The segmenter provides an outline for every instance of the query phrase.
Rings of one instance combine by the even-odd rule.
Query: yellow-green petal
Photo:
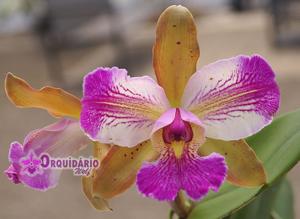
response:
[[[95,171],[93,183],[93,195],[96,196],[101,197],[105,199],[109,199],[123,192],[131,186],[135,181],[137,173],[141,166],[144,161],[154,160],[158,155],[153,149],[150,141],[146,141],[132,148],[113,146],[106,155],[102,161],[99,168]]]
[[[82,177],[82,189],[86,197],[92,206],[98,210],[103,211],[109,211],[113,210],[109,207],[108,201],[102,197],[97,195],[93,193],[93,184],[95,177],[95,170],[94,169],[90,177]],[[98,142],[94,142],[93,147],[93,153],[94,157],[98,159],[100,161],[105,157],[111,147],[110,145],[104,144]]]
[[[93,156],[96,158],[101,162],[105,157],[111,148],[112,148],[111,145],[107,144],[103,144],[99,142],[93,142]]]
[[[235,185],[247,187],[251,187],[258,186],[262,185],[266,183],[266,174],[262,163],[256,155],[252,149],[244,140],[232,141],[226,141],[218,140],[207,138],[206,142],[199,149],[200,155],[205,156],[211,154],[212,152],[216,152],[224,156],[228,167],[228,173],[227,180],[231,183]]]
[[[68,116],[76,118],[79,118],[81,109],[81,104],[79,99],[73,95],[59,88],[52,87],[48,86],[44,87],[39,90],[33,88],[24,80],[16,76],[11,73],[7,73],[5,81],[5,89],[7,96],[13,104],[15,104],[17,107],[28,108],[32,107],[45,109],[52,115],[58,117],[64,116]]]
[[[83,191],[85,195],[89,201],[92,206],[98,210],[103,211],[111,211],[112,209],[110,208],[108,203],[107,200],[106,200],[101,197],[94,195],[93,194],[92,188],[93,184],[93,177],[91,176],[89,177],[82,177],[82,185]]]
[[[170,102],[173,107],[177,107],[180,106],[180,101],[186,84],[190,77],[196,70],[196,65],[200,53],[197,38],[197,33],[195,23],[193,17],[187,8],[180,6],[169,6],[161,15],[157,24],[156,35],[156,39],[153,50],[153,64],[158,83],[163,87]]]

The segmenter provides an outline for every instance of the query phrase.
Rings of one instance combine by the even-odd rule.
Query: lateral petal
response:
[[[116,146],[113,146],[108,152],[102,161],[99,168],[95,171],[94,175],[93,184],[93,195],[99,197],[106,199],[109,199],[123,192],[129,188],[135,181],[137,173],[141,166],[144,161],[148,161],[155,160],[158,155],[153,149],[150,141],[146,141],[132,148],[128,148]]]
[[[93,177],[91,176],[87,177],[82,177],[82,185],[83,191],[85,195],[93,207],[101,211],[111,211],[112,209],[110,208],[108,203],[107,200],[93,194]]]
[[[191,111],[200,118],[206,131],[206,136],[217,139],[226,140],[238,140],[249,136],[256,133],[271,122],[274,114],[276,113],[279,107],[279,101],[280,95],[273,71],[267,62],[261,57],[257,55],[251,56],[241,56],[243,55],[219,61],[206,66],[201,69],[191,77],[186,87],[182,100],[183,107]]]
[[[215,152],[221,154],[225,159],[228,167],[227,180],[233,184],[239,186],[250,187],[263,185],[266,181],[266,174],[262,163],[256,155],[252,149],[244,140],[232,141],[225,141],[207,138],[205,143],[200,147],[198,151],[200,155],[205,156]]]
[[[90,203],[93,207],[100,211],[109,211],[113,210],[109,207],[108,201],[102,197],[96,194],[94,194],[93,190],[93,186],[95,178],[95,174],[96,170],[95,169],[91,170],[93,171],[91,175],[87,177],[85,176],[82,177],[82,189],[86,197]],[[93,153],[94,157],[98,159],[101,162],[108,152],[110,150],[111,146],[106,144],[102,144],[98,142],[94,142],[93,147]]]
[[[150,138],[151,131],[155,121],[169,106],[168,101],[163,90],[154,80],[149,77],[128,77],[126,69],[112,68],[98,68],[86,76],[84,80],[84,92],[82,100],[83,109],[82,110],[80,120],[83,130],[88,134],[90,138],[107,144],[114,144],[122,146],[132,147]]]

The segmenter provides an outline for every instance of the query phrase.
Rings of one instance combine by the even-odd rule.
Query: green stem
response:
[[[185,197],[182,191],[179,191],[177,195],[177,196],[173,202],[170,202],[170,204],[174,212],[178,215],[179,219],[186,219],[192,209],[192,205],[190,201]]]

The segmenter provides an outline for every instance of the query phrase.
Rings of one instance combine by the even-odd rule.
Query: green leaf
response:
[[[292,219],[294,218],[294,214],[293,195],[292,188],[288,180],[284,180],[281,184],[281,185],[277,194],[276,197],[271,213],[273,219]]]
[[[278,183],[276,183],[270,188],[261,193],[257,198],[245,207],[236,212],[230,216],[226,217],[225,219],[271,219],[269,218],[276,219],[294,219],[293,202],[293,196],[292,189],[287,179],[283,179]]]
[[[255,151],[258,156],[262,161],[267,172],[267,176],[268,178],[267,182],[270,183],[274,182],[278,178],[279,178],[289,171],[300,159],[300,110],[290,113],[275,120],[271,125],[267,127],[257,134],[247,139],[247,141],[249,144]]]
[[[248,144],[254,149],[257,155],[263,162],[268,177],[267,182],[268,184],[262,187],[252,188],[239,188],[227,183],[223,185],[218,193],[211,193],[193,209],[188,218],[189,219],[215,219],[224,217],[229,215],[246,205],[252,200],[261,192],[267,188],[278,179],[287,172],[300,160],[300,110],[297,111],[287,114],[277,119],[270,125],[257,134],[247,139]]]
[[[259,219],[269,219],[270,217],[270,213],[272,206],[272,200],[275,196],[274,191],[273,189],[269,189],[259,195],[255,200],[248,205],[229,217],[229,219],[254,219],[252,218]]]
[[[243,208],[239,210],[230,216],[226,217],[226,219],[254,219],[252,218],[259,219],[270,219],[271,215],[271,211],[273,207],[274,199],[276,198],[282,183],[281,184],[281,180],[280,183],[276,183],[270,188],[259,194],[255,200],[254,200],[249,204]]]

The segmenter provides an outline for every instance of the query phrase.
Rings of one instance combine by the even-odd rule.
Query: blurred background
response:
[[[281,114],[300,107],[300,0],[187,0],[183,1],[159,0],[6,0],[0,0],[0,82],[4,82],[6,72],[12,72],[25,79],[37,88],[46,85],[58,86],[81,97],[81,85],[83,76],[98,66],[116,66],[128,69],[129,73],[134,76],[145,74],[154,76],[152,67],[151,50],[155,35],[155,23],[160,13],[170,4],[182,4],[191,10],[196,20],[201,51],[201,56],[197,66],[200,67],[221,58],[226,58],[240,54],[261,54],[269,61],[276,73],[282,93]],[[45,193],[36,192],[21,186],[12,185],[1,172],[0,177],[0,219],[30,218],[35,219],[74,218],[72,219],[93,218],[114,219],[119,218],[142,219],[167,218],[169,205],[142,198],[133,188],[110,202],[115,212],[109,213],[99,213],[90,207],[81,191],[80,178],[72,175],[71,171],[65,171],[58,187]],[[10,142],[17,140],[21,142],[30,130],[42,127],[54,121],[45,111],[33,109],[17,109],[7,99],[1,84],[0,95],[0,171],[4,171],[8,164],[7,155]],[[300,166],[298,165],[287,175],[292,183],[295,193],[296,218],[300,219]],[[86,154],[92,153],[87,149]]]

